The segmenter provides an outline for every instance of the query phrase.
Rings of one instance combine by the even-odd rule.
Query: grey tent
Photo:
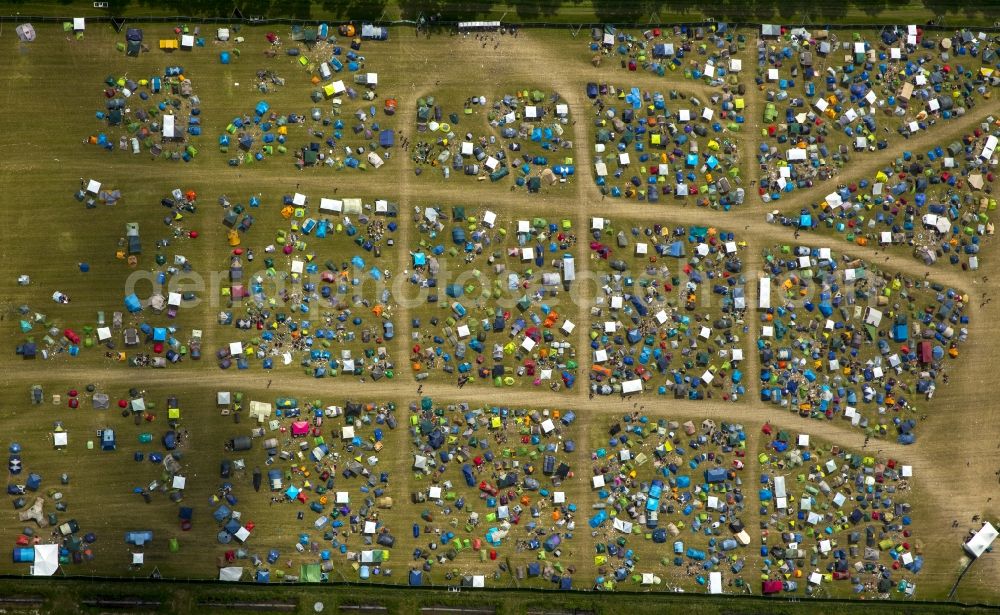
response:
[[[15,30],[20,41],[25,42],[30,42],[35,40],[36,36],[35,30],[32,24],[28,23],[24,23],[17,26]]]

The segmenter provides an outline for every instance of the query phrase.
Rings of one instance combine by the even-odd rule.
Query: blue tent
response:
[[[422,586],[423,579],[422,578],[422,571],[418,570],[410,570],[408,580],[409,585],[417,587]]]
[[[161,342],[166,341],[167,332],[166,328],[158,327],[153,329],[153,340],[157,342]]]
[[[103,429],[101,432],[101,448],[105,451],[112,451],[116,450],[116,437],[113,429]]]
[[[256,582],[265,584],[270,582],[270,575],[269,571],[263,570],[258,570],[256,576]]]
[[[133,293],[125,297],[124,304],[128,312],[133,313],[139,312],[142,309],[140,301],[136,294]]]
[[[726,470],[723,468],[712,468],[705,471],[705,478],[706,482],[711,483],[719,483],[725,481],[726,477]]]
[[[34,563],[34,549],[29,547],[13,548],[13,563]]]
[[[380,146],[384,148],[388,148],[393,146],[395,140],[394,131],[390,129],[386,129],[379,133],[379,142]]]
[[[141,531],[134,531],[126,532],[125,537],[125,542],[137,546],[141,546],[152,541],[153,539],[153,532],[150,530],[143,530]]]

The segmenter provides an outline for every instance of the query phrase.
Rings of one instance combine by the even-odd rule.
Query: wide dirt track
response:
[[[162,215],[157,201],[175,187],[196,189],[203,200],[192,224],[203,236],[183,249],[201,273],[226,267],[228,248],[214,200],[220,194],[268,193],[272,206],[280,195],[299,191],[315,199],[330,192],[388,198],[400,207],[395,270],[405,270],[414,233],[409,213],[417,206],[475,203],[494,207],[508,216],[569,218],[582,234],[594,214],[675,225],[708,225],[735,229],[747,242],[748,305],[755,306],[760,249],[779,243],[795,243],[790,230],[764,222],[766,211],[795,212],[825,195],[824,186],[792,194],[774,204],[761,204],[747,184],[757,171],[750,162],[764,102],[762,91],[748,85],[742,173],[748,202],[728,213],[674,203],[656,205],[602,198],[592,179],[592,110],[583,88],[588,81],[607,81],[663,91],[673,87],[692,94],[708,91],[701,83],[590,66],[584,32],[574,39],[568,29],[524,31],[484,47],[472,37],[416,34],[412,28],[393,28],[390,42],[364,45],[372,68],[380,73],[379,97],[396,96],[401,103],[393,125],[412,137],[416,99],[438,89],[503,92],[528,86],[561,93],[575,116],[575,179],[533,196],[455,177],[450,183],[415,175],[409,155],[399,150],[382,170],[363,173],[322,169],[295,171],[288,155],[238,169],[229,168],[214,142],[232,116],[248,110],[262,96],[247,86],[254,71],[263,67],[264,29],[244,27],[242,56],[230,66],[221,66],[212,47],[166,57],[157,48],[135,60],[114,50],[119,37],[109,26],[92,24],[82,41],[66,40],[60,28],[38,25],[39,41],[24,47],[5,31],[0,42],[0,183],[3,187],[0,298],[4,316],[0,326],[0,445],[21,442],[27,470],[41,472],[51,488],[62,471],[73,473],[68,514],[101,535],[93,563],[66,569],[67,574],[131,576],[120,534],[141,524],[166,537],[176,534],[176,511],[161,500],[149,508],[130,490],[150,478],[131,461],[130,442],[108,457],[83,449],[84,434],[118,419],[97,417],[92,409],[29,405],[30,385],[43,384],[47,395],[94,383],[116,397],[136,385],[161,404],[169,393],[181,398],[191,439],[184,449],[192,484],[186,497],[200,517],[191,535],[181,536],[183,559],[167,553],[164,538],[147,554],[166,577],[213,577],[220,548],[205,500],[214,492],[223,439],[235,429],[213,406],[216,390],[243,391],[260,399],[285,394],[308,398],[396,401],[402,410],[419,395],[408,364],[411,310],[404,301],[396,311],[396,378],[373,384],[345,378],[315,380],[294,369],[276,372],[268,391],[261,370],[220,372],[209,355],[231,335],[215,324],[218,306],[208,300],[177,319],[182,327],[204,329],[206,359],[163,370],[133,370],[91,349],[79,358],[27,363],[14,355],[19,306],[25,302],[59,320],[91,322],[97,310],[119,311],[127,269],[113,254],[123,223],[135,219],[152,235]],[[962,540],[974,516],[997,517],[1000,436],[993,342],[1000,334],[1000,305],[977,300],[1000,280],[996,246],[986,245],[977,276],[942,264],[930,270],[930,279],[969,293],[970,339],[931,402],[922,401],[918,440],[912,447],[872,438],[868,448],[913,465],[919,504],[913,522],[927,563],[918,578],[919,598],[945,599],[962,566]],[[651,416],[725,420],[746,424],[749,459],[766,443],[759,430],[764,421],[860,451],[865,435],[845,423],[805,420],[757,400],[759,318],[751,309],[744,343],[749,393],[740,405],[718,401],[680,402],[648,392],[640,399],[588,398],[585,373],[590,317],[586,304],[573,313],[583,376],[570,395],[538,389],[467,387],[431,381],[422,390],[436,402],[574,409],[580,418],[578,441],[590,443],[592,427],[640,402]],[[191,163],[156,160],[80,144],[99,127],[92,114],[101,104],[101,85],[107,74],[151,74],[170,64],[183,64],[195,83],[205,118],[199,156]],[[834,180],[843,183],[871,177],[905,150],[922,151],[968,132],[989,116],[1000,117],[1000,102],[993,98],[961,118],[853,162]],[[405,433],[394,435],[399,448],[382,454],[397,477],[392,489],[403,505],[392,511],[398,538],[395,583],[405,583],[406,558],[413,545],[405,530],[417,512],[404,502],[411,484]],[[280,56],[270,64],[287,79],[287,86],[265,97],[284,111],[307,111],[310,86],[300,67]],[[1000,572],[996,557],[986,556],[964,577],[955,599],[999,603],[994,581]],[[245,513],[261,519],[258,545],[290,545],[297,533],[273,520],[264,493],[240,503]],[[88,211],[72,198],[80,177],[94,177],[124,191],[123,205]],[[803,243],[829,246],[919,279],[926,269],[907,255],[874,257],[870,249],[809,236]],[[63,421],[77,444],[57,455],[46,442],[54,420]],[[10,509],[0,516],[0,544],[10,547],[23,526]],[[261,212],[253,232],[267,238],[277,221]],[[593,557],[581,535],[574,550],[583,571]],[[586,277],[590,248],[581,240],[576,257],[581,277]],[[56,306],[48,297],[58,288],[73,296],[72,306]],[[154,46],[166,25],[145,26],[147,42]],[[585,483],[568,488],[586,506],[589,495]],[[756,66],[756,57],[748,44],[743,66]],[[22,572],[3,557],[0,573]],[[20,273],[32,275],[32,286],[17,286]],[[85,278],[76,268],[82,260],[93,266]],[[589,451],[579,451],[579,469],[589,464]],[[748,494],[758,478],[748,465]],[[577,588],[590,582],[585,573],[577,576]],[[760,564],[749,552],[748,571]],[[149,249],[142,267],[152,266]]]

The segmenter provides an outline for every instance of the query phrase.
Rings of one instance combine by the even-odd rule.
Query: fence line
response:
[[[424,585],[416,587],[402,584],[365,583],[353,581],[330,581],[322,583],[286,582],[259,584],[252,581],[228,582],[211,579],[153,578],[145,577],[113,577],[93,575],[64,575],[57,578],[61,581],[82,584],[95,581],[126,586],[137,583],[147,584],[146,590],[158,585],[167,590],[170,586],[188,585],[210,587],[217,590],[228,587],[238,591],[279,587],[323,589],[362,588],[401,592],[424,592],[445,591],[452,593],[480,596],[508,593],[526,594],[530,593],[565,594],[576,596],[601,596],[613,601],[616,596],[644,597],[650,599],[686,601],[690,600],[721,601],[737,599],[745,605],[748,600],[758,604],[840,604],[858,606],[864,603],[854,598],[787,597],[767,596],[752,594],[725,594],[717,595],[663,591],[619,590],[604,592],[591,588],[558,589],[554,584],[550,587],[513,588],[507,587],[463,588],[456,585]],[[1000,612],[1000,604],[943,600],[912,599],[903,601],[888,601],[891,605],[924,606],[951,606],[957,609],[983,609]],[[0,581],[19,581],[42,580],[27,575],[0,574]],[[95,588],[88,595],[97,598],[116,599],[120,596],[100,596],[102,590]],[[217,596],[213,599],[218,602],[235,602],[226,598]]]
[[[180,24],[239,24],[251,26],[274,25],[293,25],[312,26],[322,24],[361,23],[370,23],[382,26],[412,26],[438,30],[450,27],[457,28],[462,21],[440,20],[419,22],[414,20],[369,20],[299,19],[287,17],[264,18],[260,17],[164,16],[136,16],[118,17],[99,15],[85,18],[91,22],[117,24],[167,23]],[[761,22],[699,21],[656,21],[612,24],[617,28],[638,29],[647,29],[678,26],[709,28],[723,23],[730,28],[760,28]],[[502,21],[501,27],[578,29],[583,28],[602,28],[607,24],[603,22],[588,22]],[[888,21],[884,23],[835,24],[799,23],[779,23],[785,28],[796,28],[837,30],[858,29],[878,29],[905,25],[897,22]],[[0,15],[0,22],[27,22],[60,23],[72,21],[73,17],[18,15]],[[953,31],[963,29],[960,25],[933,24],[917,24],[925,31]],[[963,28],[1000,34],[1000,21],[988,26],[970,26]]]

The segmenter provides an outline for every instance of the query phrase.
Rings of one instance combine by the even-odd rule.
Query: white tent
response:
[[[243,567],[225,567],[220,569],[219,574],[219,581],[239,581],[243,573]]]
[[[53,433],[53,441],[55,447],[64,447],[68,445],[68,433],[64,431]]]
[[[162,134],[163,138],[171,139],[176,137],[175,124],[175,116],[172,114],[165,114],[163,117],[163,121]]]
[[[709,594],[719,594],[723,593],[722,586],[722,581],[721,572],[710,572],[709,577]]]
[[[35,40],[36,34],[32,24],[28,23],[24,23],[17,26],[15,30],[20,41],[25,42],[30,42]]]
[[[34,546],[35,555],[34,558],[34,563],[31,569],[32,576],[52,576],[59,567],[59,545],[55,544],[43,544]]]
[[[635,379],[631,380],[625,381],[622,384],[622,394],[629,394],[639,392],[641,392],[643,388],[641,379]]]
[[[985,522],[983,526],[964,546],[965,550],[976,559],[990,546],[998,536],[998,531],[991,523]],[[37,554],[36,556],[36,564],[37,562]]]
[[[249,417],[252,421],[255,417],[258,423],[262,423],[270,417],[272,413],[272,405],[267,402],[254,401],[250,401],[249,413]]]

